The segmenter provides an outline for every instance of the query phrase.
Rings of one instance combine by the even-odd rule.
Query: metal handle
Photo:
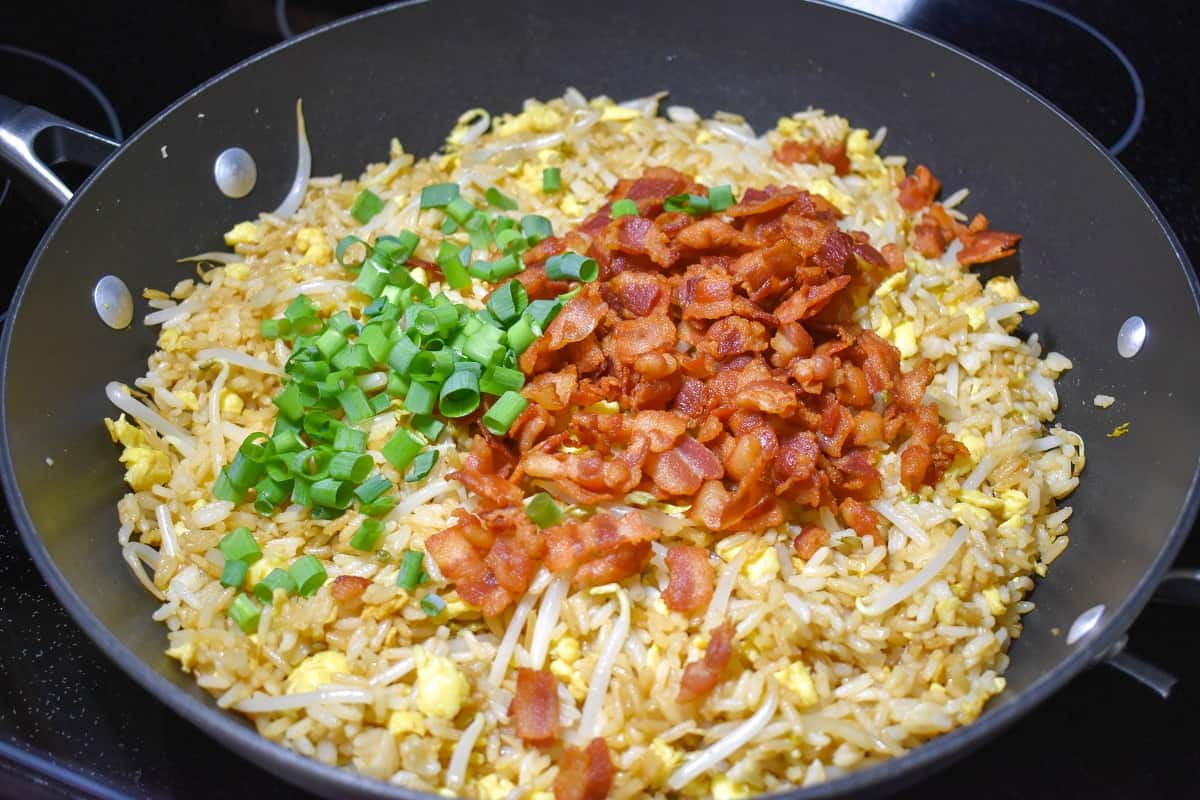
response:
[[[1178,680],[1171,674],[1124,650],[1128,638],[1122,637],[1104,657],[1104,663],[1119,670],[1155,692],[1164,699],[1168,699]],[[1161,581],[1152,599],[1156,602],[1194,607],[1200,607],[1200,570],[1179,568],[1169,571]]]
[[[0,168],[24,192],[38,209],[50,216],[57,213],[70,199],[73,193],[52,168],[69,162],[97,168],[119,146],[117,142],[69,122],[42,110],[0,95]]]

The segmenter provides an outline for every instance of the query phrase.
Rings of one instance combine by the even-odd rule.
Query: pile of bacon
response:
[[[546,277],[545,259],[568,250],[586,254],[600,265],[600,279],[583,287],[520,359],[529,405],[504,438],[480,429],[462,468],[455,475],[478,502],[477,512],[458,511],[455,525],[427,539],[426,549],[463,599],[495,617],[525,592],[541,563],[554,573],[572,569],[575,586],[604,584],[640,573],[659,533],[637,513],[599,512],[539,530],[522,512],[525,494],[542,489],[569,503],[586,507],[623,501],[632,491],[648,492],[663,502],[687,505],[689,519],[711,531],[760,530],[785,523],[791,509],[829,508],[862,537],[878,537],[878,516],[867,503],[881,494],[878,456],[906,442],[901,458],[901,481],[912,491],[935,483],[965,448],[944,432],[935,406],[921,402],[935,369],[924,360],[905,373],[896,347],[852,322],[853,309],[889,274],[904,267],[902,248],[892,243],[877,251],[865,233],[839,230],[840,211],[826,200],[793,187],[748,189],[736,205],[716,215],[663,211],[668,196],[708,191],[673,169],[652,167],[637,179],[619,181],[606,204],[565,236],[547,239],[525,254],[526,271],[517,276],[532,299],[552,298],[572,287]],[[938,206],[926,210],[912,236],[912,246],[934,257],[956,238],[964,243],[958,259],[975,263],[1008,255],[1018,236],[987,231],[985,218],[963,227]],[[558,698],[554,677],[547,671],[521,670],[511,712],[518,734],[532,744],[550,744],[558,735]],[[695,612],[706,607],[714,591],[714,571],[705,548],[676,544],[666,554],[669,581],[663,599],[674,611]],[[713,630],[705,656],[685,667],[679,701],[701,699],[718,683],[731,657],[733,628],[727,622]],[[607,747],[599,740],[564,757],[565,789],[612,780]],[[939,185],[923,166],[901,185],[900,202],[913,212],[930,205]],[[807,526],[794,538],[796,553],[807,558],[830,538],[821,527]],[[846,155],[831,149],[778,151],[779,161],[819,158],[840,166]],[[611,218],[612,202],[635,200],[639,214]]]

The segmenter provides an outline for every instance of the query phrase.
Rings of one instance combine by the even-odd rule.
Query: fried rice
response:
[[[441,153],[419,160],[392,139],[388,162],[369,165],[359,179],[311,178],[300,209],[283,219],[266,213],[225,235],[233,253],[166,291],[146,291],[161,331],[145,377],[109,392],[133,417],[108,422],[133,490],[119,502],[119,543],[134,574],[160,602],[153,617],[166,625],[170,656],[224,707],[248,716],[260,734],[302,754],[407,788],[485,798],[550,798],[562,749],[527,745],[513,731],[508,715],[520,666],[544,663],[557,680],[561,730],[572,745],[582,720],[608,744],[616,772],[611,797],[712,796],[731,799],[817,783],[898,755],[972,720],[1005,685],[1006,648],[1020,632],[1035,580],[1066,547],[1070,508],[1056,504],[1075,488],[1085,460],[1080,436],[1055,425],[1056,379],[1071,361],[1013,333],[1022,316],[1038,309],[1007,276],[984,282],[957,261],[957,241],[940,257],[926,258],[906,243],[918,218],[897,200],[906,159],[878,153],[886,133],[852,129],[846,119],[815,110],[792,114],[762,136],[734,113],[703,119],[686,107],[659,108],[659,96],[621,104],[569,91],[564,97],[492,119],[480,108],[465,113]],[[212,484],[248,434],[271,429],[289,347],[260,336],[260,321],[276,317],[301,293],[318,302],[322,315],[367,305],[332,251],[347,234],[367,240],[409,229],[422,237],[416,256],[432,262],[442,216],[418,203],[423,186],[454,181],[473,200],[493,186],[564,231],[600,205],[619,178],[661,165],[734,191],[789,184],[826,199],[844,214],[840,227],[903,246],[904,267],[863,300],[854,319],[898,347],[907,367],[923,356],[937,368],[926,395],[970,458],[916,494],[903,485],[897,452],[881,457],[880,539],[860,537],[826,508],[810,513],[830,539],[804,559],[793,550],[794,521],[763,532],[708,533],[670,506],[653,511],[672,539],[707,543],[717,569],[715,594],[706,613],[671,612],[661,599],[668,575],[660,547],[641,574],[617,584],[578,589],[543,571],[516,604],[490,619],[452,593],[433,617],[397,584],[398,556],[454,522],[454,512],[477,501],[449,474],[461,466],[470,438],[454,426],[430,475],[407,484],[381,459],[376,460],[401,488],[374,555],[348,546],[363,517],[356,510],[326,521],[295,505],[269,516],[213,497]],[[251,530],[264,556],[249,567],[248,587],[304,553],[317,557],[331,579],[308,598],[276,592],[249,636],[226,616],[238,589],[222,585],[221,538],[242,525]],[[700,704],[674,702],[686,663],[703,655],[714,625],[724,617],[735,625],[736,666]],[[840,176],[827,162],[782,164],[773,154],[785,140],[844,141],[850,172]],[[368,449],[377,453],[404,418],[390,410],[367,421]],[[334,579],[345,574],[369,580],[360,604],[348,610],[333,596]],[[349,211],[364,187],[387,203],[363,225]],[[459,293],[421,279],[478,309],[488,289],[479,280]],[[562,192],[543,193],[542,170],[560,168]],[[942,204],[958,220],[964,189]]]

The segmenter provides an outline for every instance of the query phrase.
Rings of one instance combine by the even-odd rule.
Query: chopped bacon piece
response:
[[[787,323],[805,319],[815,316],[843,289],[851,283],[852,278],[846,274],[815,286],[808,286],[798,289],[776,308],[775,315],[781,323]]]
[[[487,617],[498,615],[513,601],[514,596],[499,584],[495,575],[486,565],[483,559],[459,530],[451,528],[429,536],[425,543],[426,552],[434,559],[443,575],[454,582],[461,598],[467,602],[479,607]]]
[[[914,249],[919,253],[927,258],[936,258],[941,256],[945,251],[950,241],[941,227],[935,224],[923,222],[913,227],[912,240]]]
[[[559,762],[559,771],[553,785],[554,800],[604,800],[612,787],[615,770],[606,741],[602,738],[596,737],[584,748],[566,747]]]
[[[936,196],[942,186],[925,165],[918,165],[913,174],[900,181],[899,188],[899,203],[906,211],[915,212],[930,204]]]
[[[557,739],[559,734],[559,701],[557,680],[549,670],[539,670],[520,668],[517,672],[516,692],[509,708],[509,714],[513,721],[516,733],[528,744],[543,746],[551,743]]]
[[[471,492],[479,498],[482,507],[487,508],[503,507],[520,503],[523,496],[521,490],[499,473],[503,471],[500,462],[501,455],[496,452],[496,448],[482,436],[477,436],[474,441],[471,452],[464,461],[463,468],[449,475],[453,479],[458,479]]]
[[[690,702],[708,695],[721,681],[733,654],[732,643],[735,630],[732,622],[727,620],[711,631],[710,640],[703,656],[700,660],[686,663],[678,697],[678,702]]]
[[[333,580],[331,587],[331,595],[340,604],[346,604],[359,600],[363,594],[373,581],[368,578],[350,575],[341,575]]]
[[[878,513],[861,501],[853,498],[847,498],[840,503],[840,512],[847,525],[852,528],[862,537],[872,537],[877,544],[883,542],[878,533],[879,517]]]
[[[699,490],[704,481],[722,477],[724,470],[716,456],[707,448],[691,436],[683,436],[671,450],[648,457],[646,464],[647,473],[661,493],[667,496],[690,496]]]
[[[929,448],[923,444],[914,443],[907,446],[901,455],[901,478],[904,485],[911,491],[917,491],[926,481],[926,476],[932,464],[932,454]]]
[[[598,557],[614,553],[623,547],[636,545],[658,539],[659,532],[649,527],[638,513],[630,512],[619,516],[608,513],[599,513],[581,522],[572,521],[561,523],[545,530],[547,549],[546,566],[553,573],[577,566]]]
[[[676,340],[676,327],[665,314],[654,314],[646,317],[620,321],[614,326],[612,335],[605,340],[610,355],[620,363],[633,364],[639,356],[649,353],[672,351]]]
[[[652,556],[651,544],[647,541],[625,546],[618,550],[598,557],[581,565],[572,578],[572,585],[576,587],[600,585],[620,581],[640,573]]]
[[[635,215],[626,215],[613,220],[604,230],[596,242],[596,246],[606,251],[646,256],[655,264],[661,267],[669,267],[678,256],[669,246],[667,236],[659,229],[651,219]]]
[[[956,256],[960,264],[966,265],[987,263],[1009,256],[1016,252],[1016,246],[1021,238],[1019,234],[1007,233],[996,231],[983,231],[970,235],[968,240]]]
[[[668,585],[662,594],[665,604],[672,610],[682,612],[691,612],[706,608],[714,593],[715,571],[706,548],[687,545],[677,545],[669,548],[665,557],[669,578]]]
[[[817,526],[805,526],[793,541],[793,548],[797,555],[806,560],[812,557],[820,548],[828,543],[830,538],[829,534],[824,528]]]
[[[780,164],[789,165],[799,163],[815,164],[818,159],[816,142],[812,140],[799,140],[789,139],[773,152],[773,156]]]

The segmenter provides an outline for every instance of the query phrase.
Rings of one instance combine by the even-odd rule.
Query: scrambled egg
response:
[[[883,310],[875,307],[871,312],[871,327],[881,338],[888,339],[892,333],[893,327],[891,320]]]
[[[829,180],[822,178],[812,180],[808,188],[809,192],[824,198],[844,213],[849,213],[853,208],[853,199],[834,186]]]
[[[257,225],[249,221],[245,221],[237,224],[223,235],[226,245],[232,247],[238,244],[252,244],[258,241],[259,233]]]
[[[961,605],[961,600],[954,596],[950,596],[937,601],[935,608],[935,612],[940,623],[950,625],[954,623],[956,614]]]
[[[755,583],[762,583],[775,577],[779,573],[780,565],[776,547],[767,547],[761,554],[746,564],[743,569],[744,574]]]
[[[181,645],[169,648],[164,653],[169,657],[174,658],[179,661],[182,669],[186,672],[190,671],[194,663],[196,648],[194,642],[188,641]]]
[[[565,214],[571,217],[581,217],[585,209],[576,199],[572,193],[566,192],[559,204],[560,210]]]
[[[789,138],[800,138],[804,128],[800,122],[790,117],[782,117],[777,121],[776,130],[782,135]]]
[[[992,614],[997,616],[1001,615],[1005,612],[1006,607],[1000,596],[998,588],[994,587],[990,587],[981,592]]]
[[[233,281],[240,282],[244,280],[249,274],[249,266],[243,262],[236,262],[224,266],[224,275]]]
[[[1003,501],[997,498],[991,497],[977,490],[962,490],[960,493],[960,499],[982,510],[990,512],[996,512],[1002,510],[1004,505]]]
[[[848,135],[846,141],[846,153],[851,159],[858,158],[869,158],[875,155],[876,151],[876,146],[866,129],[853,129]]]
[[[902,358],[909,358],[914,356],[919,352],[914,324],[910,321],[906,321],[895,326],[892,332],[892,342],[900,351]]]
[[[908,273],[906,268],[904,271],[898,272],[885,280],[879,285],[875,292],[875,296],[882,297],[890,294],[899,288],[907,284],[908,278]]]
[[[1110,432],[1106,434],[1106,438],[1119,438],[1129,433],[1130,423],[1128,422],[1124,422],[1117,426]]]
[[[1003,504],[1002,513],[1007,518],[1012,518],[1022,515],[1029,509],[1030,501],[1027,495],[1018,490],[1010,489],[1002,492],[1000,496]]]
[[[1004,276],[997,276],[988,281],[986,288],[992,291],[1002,299],[1008,302],[1016,301],[1021,295],[1016,281],[1010,277]]]
[[[516,787],[512,782],[498,775],[490,774],[480,779],[476,785],[477,796],[483,800],[502,800]]]
[[[193,391],[184,390],[182,391],[177,391],[173,393],[180,401],[184,409],[194,411],[198,409],[198,399]]]
[[[579,640],[571,636],[564,636],[558,641],[554,647],[555,656],[568,664],[572,664],[581,657],[581,646]]]
[[[264,555],[249,566],[244,585],[252,587],[263,580],[272,571],[277,568],[281,568],[286,569],[288,565],[285,561],[279,561],[272,558],[269,553],[264,553]]]
[[[294,241],[294,247],[303,254],[300,264],[326,265],[332,261],[334,253],[323,230],[317,227],[305,227],[297,231]]]
[[[458,714],[469,691],[469,685],[466,678],[454,663],[449,658],[429,654],[422,646],[414,649],[417,671],[416,685],[417,691],[417,707],[424,715],[450,720]]]
[[[235,392],[227,389],[221,391],[220,402],[220,406],[222,413],[233,415],[241,413],[244,409],[244,400]]]
[[[521,133],[542,133],[556,130],[561,127],[563,121],[561,115],[555,110],[546,105],[536,101],[527,101],[525,109],[521,113],[514,115],[502,115],[496,118],[493,123],[493,131],[500,136],[505,137],[511,136]]]
[[[164,484],[170,480],[172,473],[168,452],[145,446],[145,436],[141,430],[127,422],[123,413],[116,421],[106,418],[104,421],[113,442],[123,445],[124,449],[118,459],[127,467],[124,478],[128,485],[136,491],[145,491],[157,484]]]
[[[973,331],[978,330],[983,327],[986,322],[986,312],[976,304],[972,304],[965,307],[963,310],[967,317],[969,328]]]
[[[629,108],[614,104],[604,106],[601,117],[602,121],[619,121],[623,122],[635,120],[642,116],[641,112],[635,109]]]
[[[775,678],[780,684],[794,693],[798,699],[799,708],[806,708],[816,706],[819,702],[819,696],[810,671],[802,661],[796,661],[786,668],[775,673]]]
[[[313,691],[324,685],[331,683],[335,674],[349,673],[347,658],[344,653],[334,650],[328,650],[308,656],[293,668],[285,684],[285,694],[295,694]]]
[[[971,432],[964,432],[958,437],[958,441],[966,447],[973,463],[978,463],[982,458],[986,449],[985,441],[982,436]]]
[[[394,735],[400,735],[408,733],[424,734],[426,730],[423,717],[418,712],[396,710],[390,714],[387,724],[387,729]]]
[[[683,761],[684,756],[681,751],[657,738],[651,742],[649,748],[661,766],[656,776],[657,782],[665,781],[669,776]]]
[[[160,349],[169,352],[175,352],[186,348],[191,342],[191,338],[180,334],[179,330],[172,328],[163,328],[159,336],[158,342]]]
[[[746,784],[735,782],[723,775],[713,777],[711,784],[711,794],[714,800],[742,800],[756,794]]]

